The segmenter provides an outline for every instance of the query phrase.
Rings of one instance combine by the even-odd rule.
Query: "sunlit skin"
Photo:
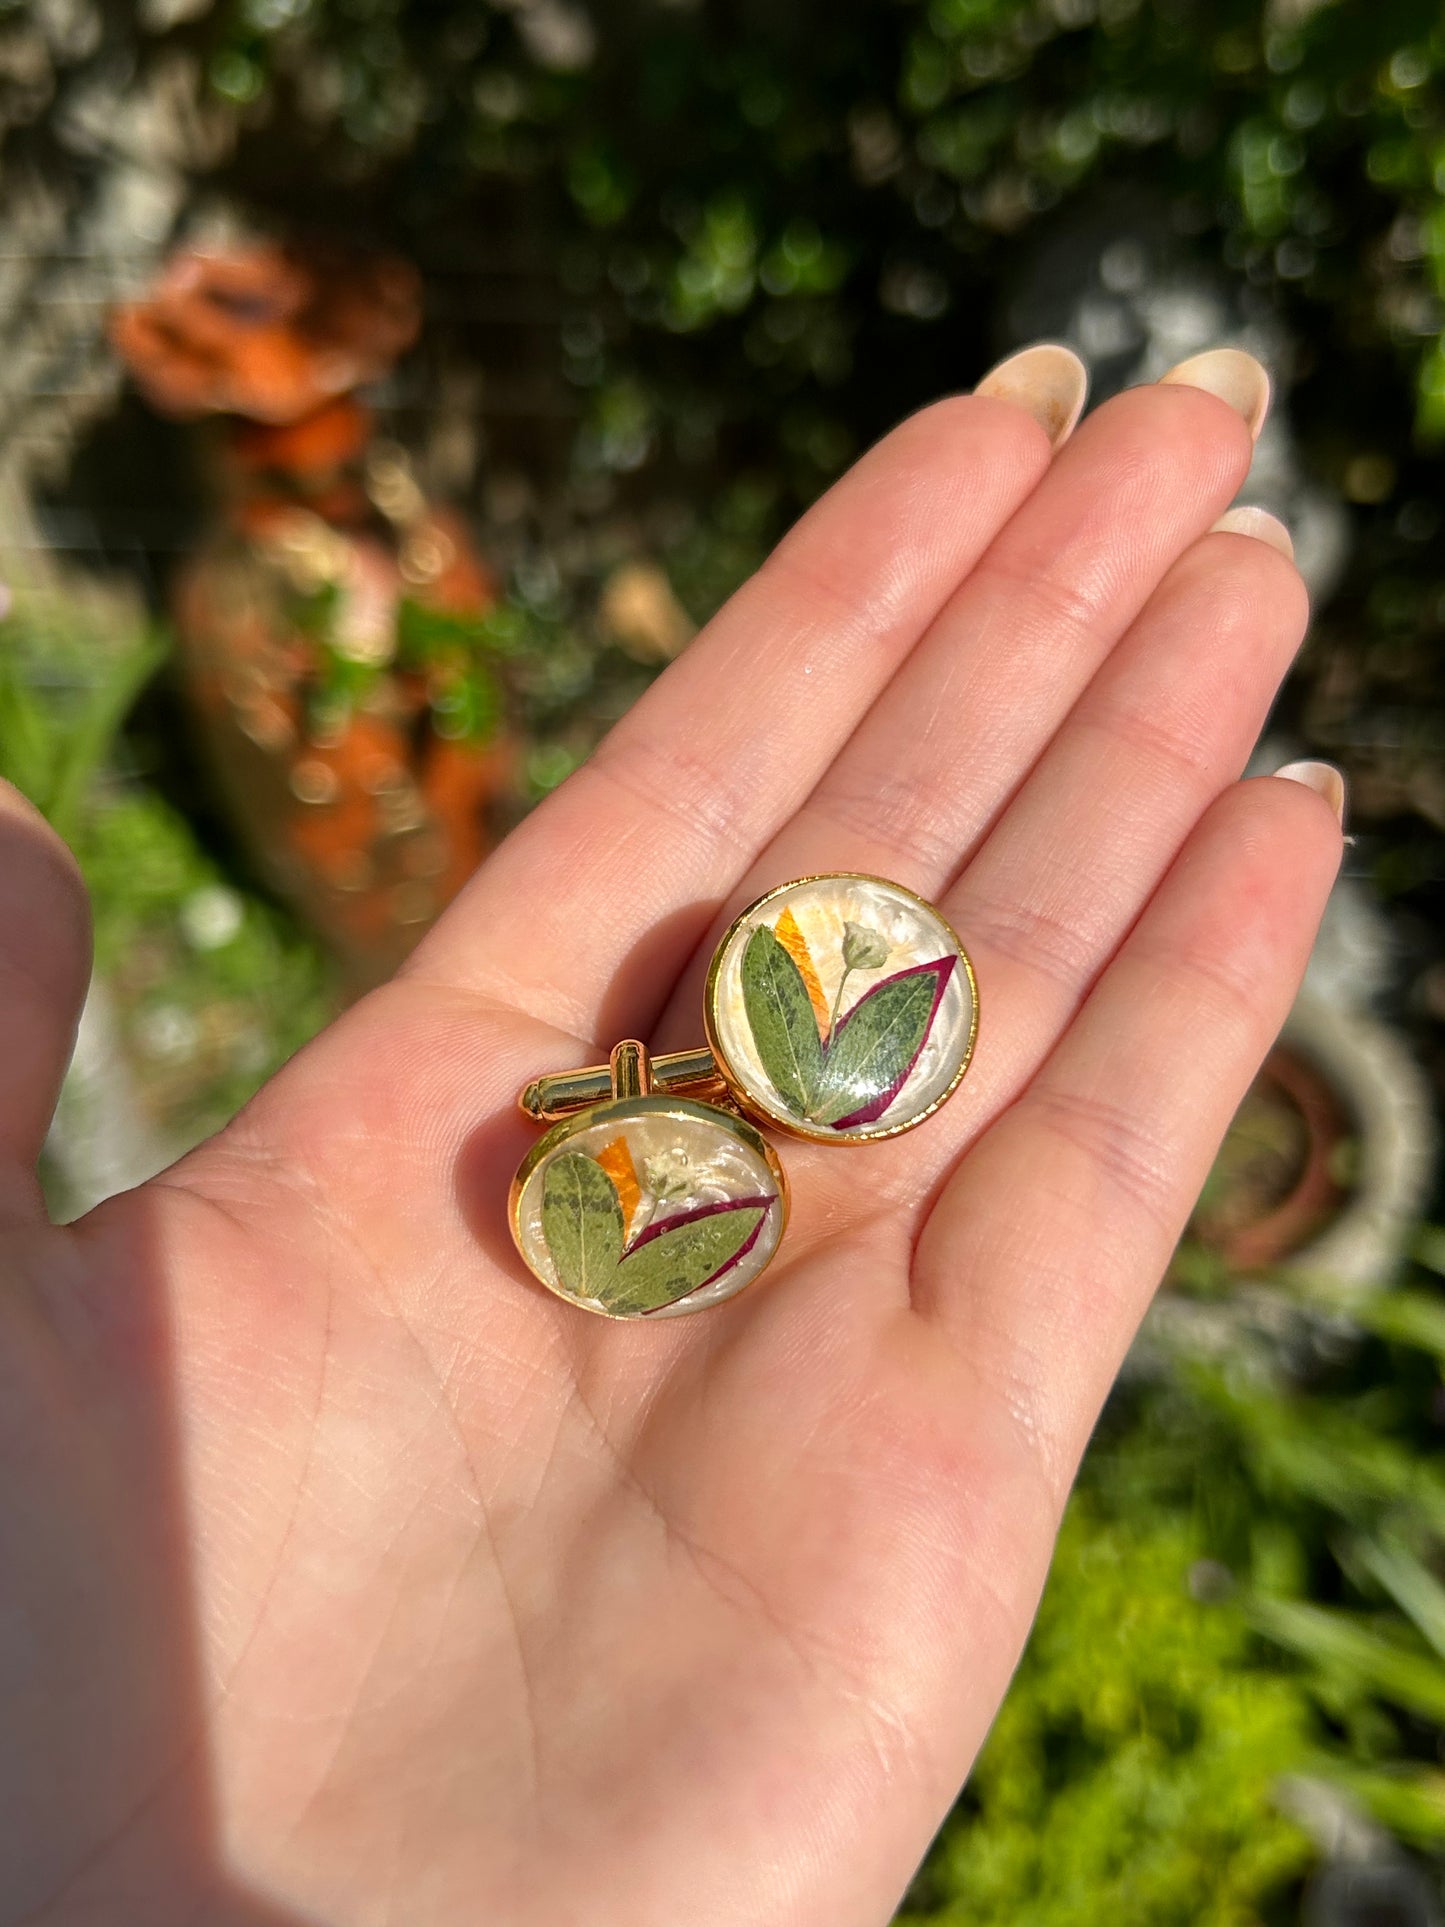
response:
[[[1305,626],[1305,592],[1287,557],[1246,533],[1207,533],[1244,478],[1252,445],[1240,414],[1199,388],[1152,386],[1095,410],[1057,454],[1023,408],[982,396],[946,400],[903,424],[833,489],[581,769],[497,851],[403,971],[315,1040],[225,1131],[155,1181],[64,1229],[47,1224],[33,1173],[89,968],[83,896],[68,855],[13,794],[0,815],[0,1215],[0,1927],[573,1927],[883,1927],[968,1770],[1024,1643],[1077,1457],[1235,1106],[1289,1006],[1340,854],[1331,807],[1298,781],[1237,779]],[[697,1044],[706,958],[739,907],[785,878],[839,868],[888,875],[941,905],[977,965],[982,1018],[975,1063],[955,1099],[912,1135],[859,1149],[786,1144],[795,1207],[783,1251],[753,1289],[701,1317],[618,1324],[571,1309],[528,1278],[505,1229],[507,1180],[535,1136],[514,1109],[517,1088],[541,1071],[594,1062],[621,1036]]]

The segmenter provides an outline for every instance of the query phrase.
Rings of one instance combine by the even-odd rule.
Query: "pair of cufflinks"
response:
[[[636,1040],[618,1044],[608,1066],[544,1077],[528,1085],[518,1100],[528,1118],[551,1126],[522,1162],[510,1189],[509,1220],[518,1252],[542,1285],[582,1309],[617,1318],[677,1316],[717,1305],[757,1279],[779,1248],[788,1213],[788,1183],[776,1152],[759,1127],[834,1147],[892,1137],[925,1121],[953,1094],[968,1067],[977,1031],[978,997],[974,971],[958,937],[936,909],[898,884],[856,873],[831,873],[788,882],[755,901],[735,919],[713,954],[704,996],[705,1047],[653,1058]]]

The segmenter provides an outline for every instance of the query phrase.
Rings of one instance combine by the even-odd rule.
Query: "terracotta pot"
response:
[[[1271,1052],[1235,1120],[1191,1225],[1195,1238],[1241,1271],[1262,1270],[1306,1248],[1339,1209],[1347,1196],[1339,1168],[1352,1132],[1345,1108],[1331,1081],[1310,1059],[1283,1042]]]

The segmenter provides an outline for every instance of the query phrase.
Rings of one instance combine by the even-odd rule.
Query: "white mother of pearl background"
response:
[[[947,1093],[969,1055],[975,1023],[974,991],[956,936],[930,907],[893,885],[879,879],[833,876],[798,882],[773,895],[742,920],[726,941],[714,982],[712,1014],[715,1047],[735,1080],[754,1104],[792,1132],[833,1143],[885,1135],[922,1116]],[[786,909],[791,909],[809,950],[830,1009],[842,977],[845,924],[855,922],[878,932],[890,946],[887,960],[878,968],[854,970],[848,977],[842,1015],[878,983],[908,968],[951,956],[958,959],[920,1056],[897,1096],[876,1121],[840,1132],[799,1119],[784,1103],[762,1067],[745,1013],[741,972],[745,944],[761,924],[773,929]]]

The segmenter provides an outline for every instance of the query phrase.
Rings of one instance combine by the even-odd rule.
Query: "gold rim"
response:
[[[708,1046],[727,1089],[745,1114],[804,1142],[848,1145],[882,1142],[912,1130],[935,1114],[954,1094],[970,1066],[978,1034],[980,1004],[977,977],[971,960],[955,929],[933,903],[894,881],[864,872],[826,872],[791,879],[760,896],[738,913],[713,953],[704,989],[704,1027]],[[719,981],[724,958],[740,927],[773,900],[805,886],[830,881],[868,883],[896,892],[931,915],[954,942],[968,982],[971,1000],[970,1028],[961,1061],[948,1085],[927,1108],[914,1117],[884,1129],[853,1133],[810,1129],[794,1119],[775,1112],[747,1089],[728,1061],[722,1047],[716,1013]]]
[[[665,1096],[648,1096],[603,1102],[554,1124],[528,1152],[511,1181],[508,1202],[508,1222],[515,1247],[531,1275],[553,1295],[574,1308],[618,1322],[641,1322],[638,1317],[611,1311],[565,1292],[534,1266],[525,1249],[520,1230],[520,1203],[526,1186],[544,1160],[580,1131],[615,1118],[619,1123],[636,1117],[665,1115],[680,1120],[704,1123],[732,1134],[763,1160],[776,1186],[781,1218],[773,1253],[756,1275],[730,1296],[740,1296],[756,1284],[776,1256],[787,1226],[790,1210],[790,1192],[786,1173],[774,1149],[748,1119],[706,1104]],[[689,1315],[668,1307],[668,1315]],[[715,1308],[710,1304],[694,1308],[699,1311]],[[716,1305],[731,1301],[721,1298]]]

